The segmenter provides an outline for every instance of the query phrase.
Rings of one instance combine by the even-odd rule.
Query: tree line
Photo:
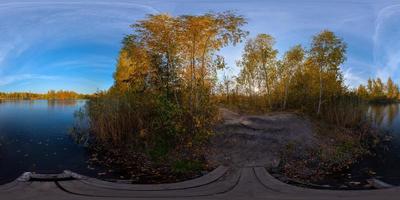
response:
[[[333,118],[340,119],[334,115],[345,115],[352,112],[362,101],[377,102],[391,102],[399,100],[399,88],[390,77],[385,85],[380,78],[374,79],[369,79],[366,86],[362,85],[355,89],[349,88],[345,85],[342,70],[342,65],[346,59],[346,43],[331,31],[324,30],[313,36],[308,48],[300,45],[295,45],[287,51],[278,60],[278,50],[274,48],[275,40],[271,35],[261,34],[247,40],[243,52],[241,59],[236,62],[240,70],[239,74],[229,78],[225,76],[219,83],[216,94],[222,104],[242,110],[253,110],[259,112],[286,110],[295,110],[307,113],[325,119]]]
[[[358,87],[356,91],[359,96],[373,103],[386,103],[395,102],[399,101],[400,97],[400,95],[399,86],[393,82],[393,81],[390,76],[385,84],[380,78],[372,79],[368,79],[368,81],[366,85],[362,85],[362,84]]]
[[[85,99],[90,97],[90,95],[82,94],[76,93],[78,92],[64,90],[54,91],[56,90],[51,90],[44,94],[25,92],[12,92],[8,93],[0,92],[0,99],[13,100],[35,100],[42,99],[57,100],[78,99]]]
[[[355,94],[345,86],[341,69],[342,65],[346,58],[346,43],[332,32],[328,30],[324,30],[314,36],[308,48],[298,45],[294,46],[284,53],[281,59],[278,59],[278,50],[274,48],[275,40],[271,35],[265,34],[260,34],[253,38],[248,39],[244,48],[242,58],[237,62],[240,72],[237,76],[221,81],[218,92],[220,100],[223,104],[232,105],[243,110],[256,110],[260,112],[264,112],[278,110],[296,110],[317,116],[322,117],[327,114],[332,115],[336,114],[331,110],[338,105],[338,101],[352,101],[357,98]]]

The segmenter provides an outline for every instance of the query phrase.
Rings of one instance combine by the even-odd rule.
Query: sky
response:
[[[280,56],[291,47],[300,44],[308,49],[312,36],[325,29],[333,31],[348,44],[347,59],[342,68],[346,85],[354,87],[370,78],[380,77],[386,80],[390,75],[396,83],[400,83],[400,0],[281,0],[277,1],[269,0],[260,1],[252,0],[245,1],[235,0],[177,0],[173,1],[157,0],[140,1],[134,0],[15,0],[0,0],[0,92],[17,92],[26,91],[42,93],[52,90],[72,90],[83,93],[92,93],[99,90],[107,90],[113,83],[112,76],[123,37],[133,32],[129,25],[143,18],[148,14],[167,13],[174,15],[191,14],[201,14],[211,11],[215,12],[231,10],[246,17],[248,24],[243,28],[251,32],[249,37],[254,37],[260,33],[266,33],[275,37],[278,51]],[[224,48],[221,53],[225,58],[229,68],[229,74],[233,76],[240,71],[234,64],[241,56],[244,44],[238,44],[237,46]]]

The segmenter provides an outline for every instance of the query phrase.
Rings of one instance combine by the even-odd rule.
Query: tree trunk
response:
[[[266,96],[267,94],[267,100],[269,105],[269,109],[272,110],[271,97],[270,89],[268,81],[268,77],[266,77],[266,87],[267,91]]]
[[[265,82],[267,91],[266,96],[267,94],[267,100],[269,105],[269,109],[272,110],[271,98],[270,87],[268,77],[268,72],[266,68],[266,62],[263,62],[263,67],[265,75]]]
[[[228,106],[229,104],[229,82],[226,82],[226,89],[225,87],[226,91],[226,99]]]
[[[194,37],[192,43],[191,56],[191,62],[190,81],[190,101],[189,99],[191,113],[193,114],[194,107],[196,99],[194,98],[196,98],[194,94],[195,80],[195,52],[196,44],[195,39]]]
[[[288,87],[290,82],[289,80],[285,86],[285,92],[284,96],[283,109],[284,111],[286,108],[287,101],[288,91]]]
[[[322,80],[322,70],[320,69],[319,77],[320,79],[319,83],[320,81],[319,94],[319,100],[318,104],[317,115],[320,115],[322,100],[322,91],[323,87]]]

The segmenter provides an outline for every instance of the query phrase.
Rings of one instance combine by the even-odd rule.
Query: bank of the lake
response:
[[[370,105],[368,109],[368,113],[374,125],[382,131],[385,135],[379,146],[375,148],[372,155],[366,157],[355,164],[348,170],[354,179],[370,179],[372,178],[381,180],[389,184],[396,185],[400,185],[400,170],[398,170],[398,166],[400,166],[400,103],[393,103],[391,104],[380,104]]]
[[[121,181],[127,183],[161,183],[181,181],[198,177],[203,175],[214,168],[214,166],[207,166],[193,172],[182,173],[179,171],[172,171],[161,162],[156,163],[152,163],[143,156],[134,152],[119,152],[117,149],[104,151],[104,148],[110,148],[94,144],[88,145],[77,141],[75,136],[72,133],[77,121],[76,117],[77,111],[82,110],[86,104],[88,100],[2,100],[0,103],[0,184],[11,182],[25,172],[44,173],[60,173],[65,170],[69,170],[84,175],[108,181]],[[181,165],[174,167],[179,170],[185,170],[187,163],[177,163]],[[189,166],[194,169],[197,166]]]
[[[366,107],[366,112],[372,124],[371,129],[375,129],[376,133],[376,137],[365,141],[371,144],[364,147],[366,151],[361,151],[359,155],[355,154],[354,158],[348,157],[349,164],[343,163],[343,166],[337,170],[324,172],[315,178],[309,178],[305,180],[304,177],[307,177],[307,173],[313,173],[310,169],[306,169],[300,172],[300,177],[296,176],[299,172],[292,174],[283,174],[282,166],[272,169],[271,172],[278,178],[285,182],[306,187],[332,189],[373,189],[385,187],[392,185],[400,185],[400,172],[397,168],[400,164],[400,120],[399,111],[400,107],[398,103],[390,104],[371,104]],[[287,168],[294,170],[301,170],[303,165],[313,166],[312,164],[314,161],[314,167],[322,163],[316,163],[315,157],[318,157],[316,153],[314,156],[305,156]],[[337,138],[330,138],[331,141],[338,144],[336,149],[339,156],[337,159],[347,158],[344,152],[348,152],[356,147],[349,145],[346,150],[346,145],[342,146]],[[301,175],[306,175],[301,179]]]

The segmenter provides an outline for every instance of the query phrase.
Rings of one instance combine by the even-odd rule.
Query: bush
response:
[[[202,169],[202,165],[199,161],[185,160],[178,160],[173,163],[172,168],[173,172],[180,174],[189,172],[193,171],[197,171]]]

